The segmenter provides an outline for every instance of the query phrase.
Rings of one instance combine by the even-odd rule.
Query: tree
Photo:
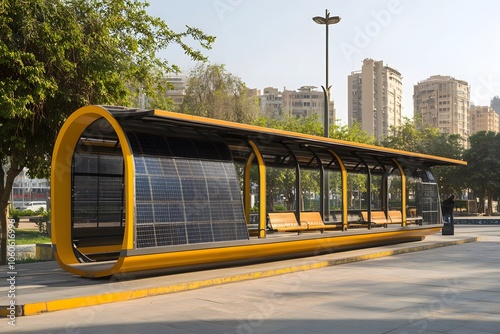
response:
[[[440,132],[437,128],[426,127],[422,129],[417,129],[414,121],[408,118],[404,118],[403,123],[399,126],[395,127],[391,127],[391,131],[392,135],[386,137],[382,140],[381,145],[387,147],[414,152],[423,153],[426,151],[427,142]]]
[[[307,134],[320,136],[323,132],[323,126],[319,120],[317,115],[311,115],[313,116],[305,117],[285,116],[285,117],[276,119],[272,117],[260,117],[256,119],[253,123],[254,125],[281,130],[289,131]]]
[[[474,134],[469,137],[470,147],[464,154],[464,158],[468,163],[466,170],[466,176],[469,187],[479,194],[480,200],[484,208],[484,197],[488,197],[488,207],[487,216],[492,214],[492,203],[494,194],[500,189],[500,133],[482,131]]]
[[[376,143],[376,139],[373,135],[369,135],[366,131],[362,130],[360,123],[356,123],[349,127],[345,125],[340,125],[334,124],[330,125],[330,138],[354,142],[369,144],[373,145]]]
[[[171,30],[165,22],[146,13],[147,4],[137,0],[5,0],[0,3],[0,122],[0,162],[5,168],[0,169],[1,264],[6,262],[6,210],[14,179],[24,167],[28,168],[31,176],[45,176],[49,175],[50,155],[58,130],[68,115],[79,107],[89,104],[112,104],[133,106],[142,92],[151,96],[165,89],[163,78],[166,73],[180,70],[175,66],[157,57],[157,52],[171,44],[179,44],[188,56],[195,60],[205,60],[201,51],[192,48],[184,42],[184,38],[193,38],[203,48],[210,48],[215,38],[207,35],[198,29],[186,26],[186,31],[178,33]],[[160,104],[166,102],[159,98],[155,103]]]
[[[428,139],[423,148],[423,153],[444,157],[462,160],[464,151],[462,145],[463,141],[461,136],[457,134],[449,134],[439,133]],[[434,166],[432,169],[433,174],[438,184],[440,194],[446,194],[459,193],[466,188],[466,181],[463,176],[465,171],[465,166]]]
[[[308,117],[302,117],[288,116],[278,119],[267,117],[259,117],[253,124],[265,127],[320,136],[324,133],[324,128],[317,115],[313,115]],[[266,181],[268,197],[268,201],[267,205],[272,209],[274,197],[276,191],[280,194],[284,194],[288,204],[293,202],[295,195],[295,171],[287,169],[268,168]],[[330,124],[330,137],[336,139],[369,144],[375,144],[375,137],[369,135],[357,124],[351,127],[344,125]],[[319,192],[319,172],[301,170],[302,186],[306,196]],[[349,179],[349,184],[357,189],[366,189],[366,178],[362,175],[352,175]],[[329,179],[331,191],[334,193],[341,181],[340,173],[332,174]]]
[[[187,87],[184,99],[180,109],[182,113],[242,123],[250,123],[255,119],[258,110],[257,105],[257,100],[249,95],[249,91],[245,84],[237,77],[226,71],[224,65],[201,63],[191,71],[187,81]]]
[[[268,167],[266,170],[266,192],[267,206],[270,210],[274,210],[274,197],[283,194],[286,201],[286,209],[292,209],[291,205],[294,204],[295,192],[295,170],[288,168],[280,168]],[[264,127],[309,134],[314,135],[320,135],[323,130],[322,125],[319,121],[316,115],[309,117],[285,117],[277,119],[270,117],[260,117],[254,120],[253,125]],[[308,191],[319,191],[319,185],[309,178],[310,182]],[[257,179],[257,175],[253,175],[253,179]],[[255,169],[254,173],[259,172]],[[308,174],[306,178],[310,176]]]
[[[383,146],[408,151],[457,159],[461,159],[463,152],[460,135],[440,133],[439,128],[427,127],[418,130],[414,120],[406,118],[401,126],[391,128],[392,136],[385,137],[381,143]],[[437,166],[433,168],[433,173],[438,183],[441,193],[449,193],[458,192],[465,187],[464,178],[459,176],[463,173],[462,167]]]

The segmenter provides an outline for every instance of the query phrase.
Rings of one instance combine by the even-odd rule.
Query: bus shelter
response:
[[[52,166],[52,236],[57,259],[63,268],[83,276],[96,277],[131,271],[187,266],[291,253],[317,248],[317,233],[298,236],[295,244],[270,239],[269,214],[276,211],[293,212],[299,226],[307,212],[317,212],[324,225],[335,225],[341,234],[353,228],[366,227],[368,231],[381,220],[387,224],[395,223],[402,228],[397,231],[400,241],[405,235],[414,239],[433,232],[441,222],[438,188],[430,169],[434,165],[464,165],[462,161],[307,135],[157,110],[141,110],[107,106],[86,106],[74,112],[63,125],[55,145]],[[284,194],[273,193],[279,178],[287,185]],[[274,207],[274,198],[283,200],[284,206]],[[395,234],[386,233],[380,240],[391,238],[398,239]],[[421,228],[404,228],[416,221]],[[333,238],[330,243],[321,241],[325,248],[334,246]]]

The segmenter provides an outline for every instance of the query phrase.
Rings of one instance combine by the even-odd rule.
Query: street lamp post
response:
[[[330,89],[328,77],[329,70],[328,63],[328,46],[329,38],[328,33],[329,31],[328,26],[331,24],[335,24],[340,21],[340,17],[336,16],[330,17],[330,13],[328,9],[325,10],[325,17],[321,17],[319,16],[313,17],[313,21],[318,24],[324,24],[326,28],[326,84],[322,88],[324,92],[324,136],[329,139],[329,93]],[[320,192],[324,195],[320,204],[320,210],[323,214],[322,215],[324,220],[327,221],[330,219],[329,178],[328,172],[322,168],[321,177],[321,181]]]
[[[327,8],[325,11],[325,17],[321,17],[319,16],[313,17],[313,21],[318,24],[323,24],[326,28],[326,85],[321,87],[323,88],[325,98],[324,115],[324,136],[328,138],[329,136],[329,93],[330,89],[329,82],[328,78],[329,78],[328,74],[329,70],[328,61],[328,40],[329,42],[328,35],[329,30],[328,27],[329,25],[338,23],[342,19],[338,16],[334,16],[330,17],[330,13]]]

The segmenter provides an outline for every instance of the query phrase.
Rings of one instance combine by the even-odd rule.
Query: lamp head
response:
[[[316,16],[317,17],[313,17],[313,21],[318,24],[324,24],[329,25],[338,23],[341,19],[339,16],[328,17],[324,17]]]

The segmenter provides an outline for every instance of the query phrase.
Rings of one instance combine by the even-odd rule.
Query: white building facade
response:
[[[363,130],[372,135],[380,141],[385,137],[392,135],[391,128],[402,125],[402,75],[395,69],[383,64],[383,61],[376,61],[372,59],[364,59],[361,71],[353,72],[348,77],[348,125],[351,126],[355,123],[360,123]]]
[[[442,133],[453,134],[459,134],[462,138],[462,144],[464,148],[468,148],[468,143],[467,138],[471,134],[470,113],[469,109],[470,101],[470,87],[466,81],[456,79],[450,76],[434,75],[425,80],[421,81],[414,86],[414,114],[419,121],[416,128],[421,128],[425,125],[438,128]]]

